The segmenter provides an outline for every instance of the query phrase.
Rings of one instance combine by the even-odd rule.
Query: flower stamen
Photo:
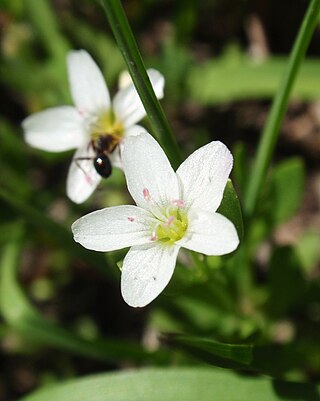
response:
[[[155,241],[158,240],[157,231],[158,228],[160,224],[159,222],[154,228],[152,232],[151,239],[150,237],[151,241]]]
[[[178,207],[178,208],[182,208],[185,207],[185,203],[184,200],[180,199],[175,199],[177,200],[173,200],[172,203],[174,205]]]
[[[183,210],[173,206],[169,204],[162,213],[159,208],[157,215],[163,216],[163,218],[157,218],[158,222],[153,229],[151,238],[153,241],[157,240],[167,245],[171,245],[180,240],[184,236],[188,226],[188,222],[187,215]]]
[[[150,201],[151,199],[151,197],[148,189],[146,188],[144,188],[143,191],[143,196],[146,201]]]
[[[156,234],[156,231],[155,230],[152,232],[151,241],[155,241],[159,239],[158,238]]]
[[[170,216],[167,220],[167,222],[166,222],[168,226],[172,224],[175,219],[175,217],[174,216]]]

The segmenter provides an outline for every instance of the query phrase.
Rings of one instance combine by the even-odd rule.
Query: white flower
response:
[[[144,133],[137,136],[128,138],[125,143],[122,156],[123,165],[129,191],[138,206],[131,205],[112,207],[96,211],[77,220],[72,226],[75,241],[87,248],[98,251],[110,251],[132,246],[123,261],[121,284],[123,298],[130,305],[136,307],[145,306],[158,296],[167,285],[174,271],[178,250],[182,247],[208,255],[222,255],[231,252],[237,248],[239,241],[234,224],[216,211],[221,202],[225,186],[233,164],[233,158],[226,146],[218,141],[212,142],[194,152],[181,165],[175,173],[162,149],[149,134]]]
[[[22,123],[25,133],[25,139],[31,146],[48,151],[59,152],[77,148],[68,172],[67,183],[67,196],[76,203],[84,202],[92,193],[100,181],[101,175],[97,172],[93,162],[99,152],[103,147],[103,158],[107,158],[108,165],[111,169],[109,159],[113,166],[122,167],[120,153],[124,138],[145,131],[141,126],[135,124],[147,114],[132,83],[122,87],[111,102],[109,92],[100,69],[85,50],[69,52],[67,59],[70,88],[75,107],[69,106],[54,107],[27,117]],[[163,98],[164,78],[157,70],[149,69],[148,74],[152,85],[158,98]]]

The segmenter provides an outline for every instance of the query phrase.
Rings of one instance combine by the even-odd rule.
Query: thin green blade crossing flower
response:
[[[101,0],[116,40],[121,51],[140,97],[150,120],[154,133],[166,152],[175,169],[180,164],[181,160],[179,149],[172,133],[165,115],[154,93],[146,72],[146,70],[137,45],[120,1],[118,0]]]

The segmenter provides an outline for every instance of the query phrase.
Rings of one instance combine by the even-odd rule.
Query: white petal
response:
[[[179,193],[178,180],[165,154],[155,139],[150,135],[146,133],[135,136],[130,136],[125,139],[122,155],[122,161],[127,181],[128,188],[137,205],[152,211],[154,205],[167,206],[173,201],[178,199]]]
[[[126,129],[124,133],[125,137],[134,136],[136,136],[143,133],[148,133],[145,128],[140,125],[132,125]]]
[[[142,119],[146,114],[144,107],[137,92],[133,83],[119,90],[119,92],[115,96],[113,100],[113,107],[117,117],[124,125],[126,127],[134,124]],[[147,72],[157,98],[161,99],[163,96],[164,82],[164,78],[157,70],[151,69]]]
[[[129,85],[132,84],[132,79],[130,74],[126,69],[119,74],[118,83],[118,85],[119,89],[123,89]]]
[[[188,249],[208,255],[223,255],[231,252],[235,250],[239,244],[239,240],[237,232],[233,223],[225,217],[218,213],[211,213],[200,211],[195,212],[191,212],[188,217],[188,229],[183,238],[177,242],[178,245]]]
[[[177,170],[177,174],[181,181],[182,191],[182,197],[188,206],[193,206],[200,209],[215,212],[219,206],[221,202],[226,184],[233,165],[233,158],[227,147],[222,143],[218,141],[214,141],[197,150],[186,159]]]
[[[134,307],[141,307],[145,306],[155,299],[163,290],[167,285],[171,278],[175,267],[177,255],[179,250],[179,246],[165,246],[155,243],[150,245],[136,246],[130,249],[123,262],[121,282],[121,289],[122,295],[126,303]]]
[[[95,190],[101,179],[101,177],[96,171],[94,167],[93,160],[95,153],[92,148],[87,142],[83,147],[79,148],[74,155],[73,159],[69,168],[67,179],[67,195],[73,202],[77,203],[81,203],[85,201],[93,192]],[[79,158],[87,158],[81,161]]]
[[[147,132],[144,127],[143,127],[139,125],[135,125],[128,127],[125,131],[124,135],[125,135],[124,139],[122,140],[116,148],[110,155],[110,159],[112,163],[112,166],[117,167],[123,170],[122,158],[121,157],[123,151],[124,143],[127,137],[132,136],[136,136],[142,133],[147,133]]]
[[[81,50],[77,51],[70,51],[67,58],[69,78],[71,92],[74,103],[81,113],[85,114],[97,114],[110,108],[110,97],[108,89],[103,76],[99,68],[90,55],[85,50]]]
[[[25,139],[27,143],[36,148],[48,151],[59,152],[75,148],[81,146],[86,139],[86,134],[84,120],[75,108],[70,106],[62,106],[60,107],[50,108],[46,110],[33,114],[28,117],[22,122],[22,126],[25,132]]]
[[[145,244],[151,242],[151,234],[152,218],[148,212],[143,209],[130,205],[113,207],[107,208],[93,212],[80,218],[72,225],[72,229],[75,241],[87,248],[97,251],[109,251],[116,250],[135,245]]]

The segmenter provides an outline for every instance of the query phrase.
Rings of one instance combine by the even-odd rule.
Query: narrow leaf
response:
[[[307,48],[319,19],[320,4],[320,0],[311,0],[309,4],[298,33],[288,61],[287,67],[283,74],[281,83],[273,102],[271,109],[262,134],[257,153],[248,185],[244,200],[244,208],[246,217],[251,218],[254,213],[259,195],[262,188],[277,141],[280,131],[281,124],[285,114],[292,89],[300,67],[304,59]]]
[[[198,337],[194,337],[182,335],[172,335],[172,337],[169,335],[165,336],[166,341],[180,344],[187,349],[196,349],[200,351],[204,351],[212,357],[213,355],[220,359],[221,365],[223,367],[223,360],[227,360],[235,363],[232,367],[240,367],[248,366],[252,363],[253,355],[252,350],[253,346],[246,344],[228,344],[205,338]],[[225,367],[231,367],[228,363],[226,363]]]
[[[289,370],[301,368],[307,361],[308,355],[312,354],[319,359],[320,355],[318,345],[313,343],[307,344],[308,352],[306,355],[306,343],[274,344],[272,343],[263,345],[243,344],[231,344],[221,343],[209,338],[204,338],[192,336],[186,336],[178,334],[171,334],[164,336],[164,341],[170,346],[182,350],[197,359],[216,366],[233,369],[263,373],[275,377],[283,377]]]
[[[121,4],[120,0],[101,0],[112,30],[120,50],[126,63],[134,84],[145,108],[155,135],[166,152],[174,167],[178,166],[180,162],[180,152],[175,139],[168,122],[159,102],[156,97],[149,79],[135,39]]]

